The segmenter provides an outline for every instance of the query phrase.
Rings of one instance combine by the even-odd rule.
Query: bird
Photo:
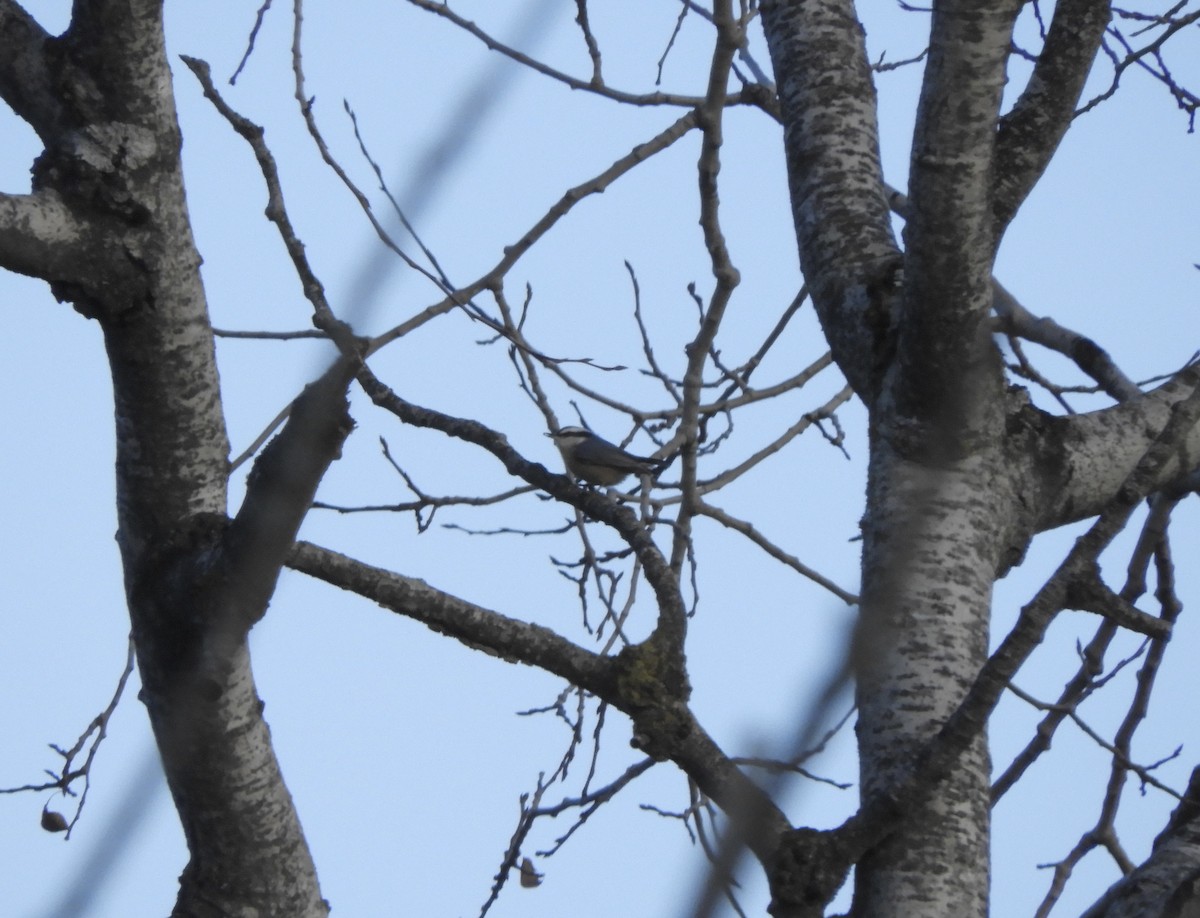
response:
[[[567,469],[577,478],[589,483],[606,487],[616,485],[631,474],[650,475],[660,470],[661,462],[655,459],[633,455],[584,428],[571,426],[546,434],[553,439],[562,456]]]

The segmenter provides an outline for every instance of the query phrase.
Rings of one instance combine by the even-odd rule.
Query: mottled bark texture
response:
[[[153,0],[76,0],[69,29],[61,36],[49,36],[16,3],[0,0],[0,94],[35,129],[45,148],[34,164],[31,193],[0,196],[0,265],[48,281],[55,293],[101,325],[111,369],[115,407],[118,536],[145,702],[191,854],[173,915],[317,916],[328,913],[292,802],[280,774],[251,673],[246,634],[264,612],[286,553],[320,478],[350,428],[344,393],[351,372],[341,364],[299,398],[287,428],[264,453],[252,476],[246,503],[233,521],[226,519],[228,448],[210,322],[186,205],[179,154],[181,142],[162,30],[162,4]]]
[[[891,234],[878,156],[875,100],[863,37],[851,0],[766,0],[762,17],[777,82],[800,262],[834,357],[871,413],[871,458],[864,531],[861,622],[856,657],[863,812],[827,839],[856,863],[855,916],[985,915],[989,891],[989,761],[981,716],[954,718],[968,733],[954,738],[955,765],[928,787],[914,771],[935,737],[962,703],[987,658],[991,590],[996,577],[1019,559],[1033,533],[1100,512],[1197,382],[1192,374],[1116,408],[1068,419],[1049,418],[1007,387],[988,325],[993,296],[992,266],[1000,234],[1046,166],[1066,129],[1108,15],[1106,3],[1060,2],[1041,58],[1015,109],[1001,119],[1000,106],[1018,1],[934,3],[930,43],[913,142],[903,249]],[[818,914],[799,887],[804,870],[775,871],[775,914]],[[1162,484],[1195,466],[1200,445],[1193,430],[1178,460],[1156,475]]]

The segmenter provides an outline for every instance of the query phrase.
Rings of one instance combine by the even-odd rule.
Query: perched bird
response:
[[[526,888],[534,888],[540,885],[544,875],[537,871],[532,861],[529,857],[524,857],[519,867],[520,885]]]
[[[553,439],[571,473],[583,481],[607,487],[617,484],[631,474],[644,475],[655,474],[660,468],[662,463],[653,459],[631,455],[613,444],[581,427],[566,427],[546,435]]]

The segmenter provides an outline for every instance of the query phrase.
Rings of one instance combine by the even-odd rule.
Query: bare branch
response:
[[[1058,325],[1052,318],[1036,318],[997,281],[993,280],[993,307],[1001,322],[1001,328],[1006,332],[1037,343],[1068,357],[1118,401],[1125,401],[1141,394],[1141,389],[1119,369],[1106,351],[1089,338]]]
[[[403,336],[432,319],[447,312],[498,282],[526,252],[578,203],[589,196],[602,193],[615,181],[651,156],[667,148],[696,127],[696,112],[688,112],[649,141],[638,145],[603,172],[591,179],[570,189],[516,242],[506,247],[502,259],[491,269],[475,281],[459,289],[440,302],[429,307],[403,323],[373,339],[369,349],[369,354]]]
[[[64,108],[55,86],[56,79],[61,79],[63,74],[53,72],[44,51],[51,36],[15,0],[1,0],[0,5],[0,96],[18,116],[27,122],[48,146],[64,128]]]
[[[851,388],[847,385],[827,401],[825,405],[804,415],[793,425],[781,433],[770,443],[759,449],[737,465],[717,475],[698,484],[699,493],[706,494],[719,489],[729,482],[735,480],[763,461],[781,450],[784,446],[819,422],[820,418],[831,417],[836,410],[850,400],[853,395]]]
[[[700,223],[715,285],[710,302],[702,317],[699,331],[685,350],[688,360],[683,379],[680,431],[683,437],[682,460],[681,503],[675,522],[671,566],[678,576],[687,555],[691,536],[691,521],[698,503],[697,480],[697,448],[699,444],[700,402],[704,369],[726,309],[741,276],[732,262],[720,223],[718,186],[723,140],[722,118],[733,57],[740,42],[740,30],[733,16],[729,0],[716,0],[713,15],[717,36],[710,69],[706,100],[697,112],[702,134],[701,150],[697,166],[700,206]],[[679,638],[682,643],[683,622],[677,622]]]
[[[90,787],[92,767],[100,747],[107,735],[107,727],[120,702],[129,678],[133,672],[135,660],[135,646],[132,637],[128,643],[126,660],[113,694],[107,706],[95,717],[70,749],[63,749],[51,743],[51,748],[63,759],[62,764],[58,771],[49,773],[54,780],[35,785],[31,784],[9,788],[0,788],[0,794],[10,794],[28,791],[58,790],[63,796],[76,796],[72,786],[81,776],[84,780],[84,787],[80,793],[73,817],[68,821],[51,820],[56,826],[52,828],[46,824],[47,812],[52,816],[59,815],[48,810],[48,804],[43,809],[43,827],[51,831],[65,831],[68,838],[81,817]],[[86,746],[87,750],[83,763],[76,768],[75,760]]]
[[[1013,108],[1001,119],[996,138],[996,184],[995,209],[998,235],[1003,231],[1046,168],[1073,119],[1075,110],[1110,17],[1110,0],[1068,0],[1056,4],[1051,25],[1029,81]]]
[[[451,10],[447,4],[436,0],[408,0],[415,6],[444,18],[481,41],[489,49],[497,52],[524,66],[564,84],[572,89],[587,91],[618,102],[640,106],[678,106],[692,108],[703,103],[703,98],[658,92],[638,94],[615,89],[595,80],[581,80],[547,65],[497,40],[476,24]],[[743,94],[732,94],[725,104],[757,104],[757,100]]]
[[[312,269],[305,252],[305,247],[298,237],[287,213],[277,167],[274,157],[265,143],[263,129],[234,111],[217,92],[211,78],[211,69],[206,62],[184,55],[183,60],[195,75],[203,88],[204,94],[233,128],[251,147],[260,167],[268,191],[267,218],[276,225],[302,285],[304,293],[313,308],[313,324],[332,339],[342,353],[348,357],[357,359],[362,346],[349,327],[336,318],[326,298],[323,286]]]
[[[230,85],[235,85],[238,77],[248,62],[254,50],[256,39],[263,23],[266,12],[270,7],[273,0],[263,0],[257,12],[255,22],[249,34],[246,49],[237,67],[228,81]]]
[[[323,331],[316,329],[307,329],[295,331],[280,331],[276,332],[266,331],[230,330],[225,329],[213,328],[213,334],[218,337],[233,339],[272,340],[284,340],[313,339],[328,340],[328,335]]]
[[[353,375],[353,364],[342,359],[294,400],[287,425],[257,459],[247,482],[247,491],[241,507],[229,526],[225,539],[225,556],[230,564],[221,587],[230,593],[229,607],[236,609],[243,620],[231,623],[246,630],[264,614],[281,568],[321,481],[331,462],[341,455],[341,446],[353,427],[345,391]]]
[[[611,694],[610,665],[605,659],[574,644],[547,628],[511,618],[460,599],[418,580],[378,568],[326,549],[302,541],[297,542],[289,554],[287,563],[289,567],[371,600],[392,611],[420,622],[428,627],[509,662],[538,666],[602,697]]]
[[[1080,667],[1065,686],[1056,703],[1047,706],[1047,716],[1042,719],[1029,743],[994,783],[992,789],[993,805],[1012,787],[1035,761],[1047,750],[1058,727],[1101,683],[1099,678],[1104,670],[1104,655],[1119,630],[1114,620],[1104,620],[1081,655]],[[1167,525],[1175,501],[1157,498],[1152,504],[1127,567],[1126,581],[1120,595],[1131,603],[1146,591],[1146,574],[1151,558],[1164,549]]]
[[[1125,49],[1125,56],[1120,58],[1106,46],[1106,50],[1113,63],[1114,70],[1112,80],[1108,88],[1094,97],[1078,111],[1077,116],[1086,113],[1115,94],[1119,86],[1122,75],[1128,67],[1137,64],[1165,84],[1175,97],[1180,107],[1189,113],[1189,125],[1200,102],[1194,95],[1183,90],[1166,71],[1165,64],[1161,64],[1161,49],[1170,38],[1200,19],[1200,9],[1178,18],[1169,16],[1159,21],[1164,27],[1162,32],[1156,39],[1139,49],[1134,50],[1119,30],[1110,28],[1109,32]],[[1161,69],[1157,71],[1145,63],[1146,56],[1159,59]]]
[[[307,129],[323,160],[353,196],[382,243],[408,266],[430,280],[439,291],[452,294],[449,282],[444,276],[436,276],[412,259],[393,239],[376,217],[369,201],[331,153],[316,122],[313,107],[314,100],[306,93],[301,49],[303,28],[303,0],[294,0],[292,54],[294,95]],[[387,192],[381,171],[366,153],[365,144],[359,131],[357,121],[349,104],[345,102],[344,107],[351,119],[356,137],[365,156],[374,168],[383,190]],[[404,226],[416,240],[420,241],[396,201],[388,195]],[[436,262],[422,244],[423,249],[436,268]]]
[[[597,42],[591,30],[588,18],[587,7],[587,0],[576,0],[577,13],[576,21],[580,28],[592,63],[593,69],[591,84],[595,86],[603,86],[601,53]]]
[[[697,514],[714,519],[723,525],[740,533],[764,550],[769,555],[830,592],[847,605],[855,607],[858,603],[858,596],[843,589],[792,555],[784,551],[759,532],[750,522],[738,519],[724,511],[706,502],[700,502],[697,506]]]

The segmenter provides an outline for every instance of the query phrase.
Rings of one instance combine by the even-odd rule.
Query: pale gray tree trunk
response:
[[[781,101],[801,262],[834,354],[871,411],[871,458],[864,535],[861,637],[857,654],[861,785],[864,799],[889,794],[913,763],[918,750],[954,711],[986,658],[991,589],[1006,540],[1003,506],[1010,496],[1001,459],[1004,382],[983,326],[989,310],[992,245],[990,145],[979,137],[994,130],[1015,3],[980,5],[972,17],[973,39],[935,27],[913,156],[913,203],[903,262],[891,234],[879,164],[874,91],[852,2],[765,4],[764,15]],[[925,806],[856,865],[856,915],[981,915],[987,912],[989,864],[988,827],[989,760],[984,737],[978,735]],[[950,118],[949,84],[956,96]]]
[[[929,53],[913,141],[903,249],[892,236],[879,161],[874,90],[854,4],[848,0],[775,0],[763,3],[763,21],[776,75],[801,263],[835,359],[871,412],[871,460],[864,528],[862,614],[856,658],[861,782],[864,805],[889,801],[908,780],[923,752],[961,704],[986,661],[993,580],[1022,555],[1030,532],[1066,521],[1048,510],[1047,501],[1062,510],[1064,497],[1051,495],[1080,454],[1066,456],[1057,435],[1040,444],[1012,436],[1024,406],[1007,389],[987,324],[993,300],[992,264],[1000,235],[1062,136],[1107,15],[1096,3],[1061,4],[1042,74],[1050,68],[1066,30],[1075,43],[1052,91],[1034,80],[1016,116],[998,130],[1011,33],[1021,2],[934,3]],[[954,765],[903,821],[857,861],[853,914],[864,916],[985,915],[989,896],[989,758],[981,721],[960,744]],[[1111,493],[1094,480],[1072,482],[1073,495]],[[1108,471],[1123,479],[1136,460],[1112,462]],[[1051,441],[1060,454],[1037,463]],[[1147,441],[1135,436],[1129,446],[1144,451]]]
[[[15,2],[0,0],[0,94],[37,132],[45,148],[35,164],[32,193],[0,195],[0,264],[49,281],[55,293],[101,325],[111,368],[115,408],[118,539],[146,706],[190,852],[174,916],[319,916],[327,913],[296,813],[276,761],[251,672],[245,634],[265,608],[283,557],[320,475],[345,431],[344,372],[309,393],[326,440],[299,463],[289,453],[286,432],[259,464],[246,505],[233,522],[226,519],[228,449],[211,328],[188,216],[179,157],[181,141],[164,43],[161,0],[78,0],[65,35],[50,37]],[[292,441],[301,433],[296,410],[290,427]]]

